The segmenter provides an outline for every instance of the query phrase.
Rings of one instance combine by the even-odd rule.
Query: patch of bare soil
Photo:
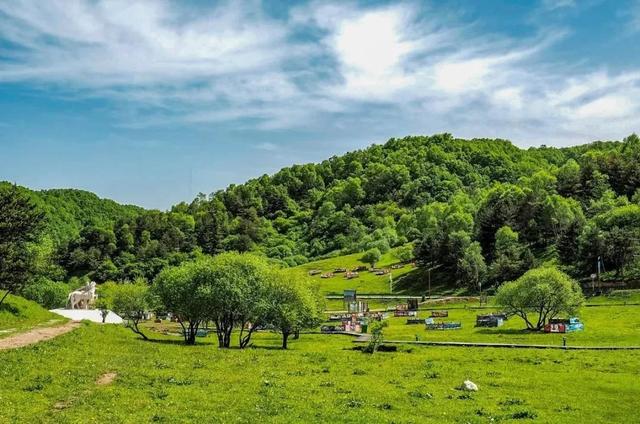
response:
[[[112,383],[118,374],[114,372],[108,372],[110,373],[106,373],[99,377],[96,381],[96,385],[101,386],[107,385]]]
[[[76,329],[81,323],[72,321],[63,325],[51,327],[36,328],[26,332],[0,339],[0,350],[13,349],[18,348],[51,339]]]

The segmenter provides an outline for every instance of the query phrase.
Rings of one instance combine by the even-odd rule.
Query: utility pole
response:
[[[431,268],[433,265],[433,251],[434,250],[430,249],[430,261],[428,271],[428,296],[430,300],[431,298]]]

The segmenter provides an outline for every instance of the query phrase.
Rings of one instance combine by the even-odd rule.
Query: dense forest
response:
[[[457,139],[446,133],[427,137],[411,136],[330,158],[318,164],[295,165],[267,175],[176,205],[164,212],[120,205],[79,190],[24,191],[45,214],[45,229],[41,241],[34,248],[39,274],[57,281],[86,275],[100,282],[111,280],[153,279],[167,264],[177,264],[196,256],[227,251],[255,251],[287,266],[295,266],[317,258],[376,249],[383,253],[396,246],[412,243],[420,265],[441,270],[453,283],[474,288],[481,282],[493,286],[516,278],[535,265],[553,261],[578,278],[584,278],[595,272],[599,256],[602,269],[612,278],[635,278],[640,271],[640,139],[634,134],[621,141],[599,142],[568,148],[545,147],[521,149],[504,140]]]

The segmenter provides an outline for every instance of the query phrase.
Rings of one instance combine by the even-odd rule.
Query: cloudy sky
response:
[[[0,178],[35,188],[80,187],[123,202],[164,209],[174,203],[296,163],[316,161],[396,136],[450,132],[459,137],[496,137],[509,139],[520,146],[577,144],[599,139],[619,139],[640,129],[640,0],[447,1],[381,2],[170,1],[0,0]]]

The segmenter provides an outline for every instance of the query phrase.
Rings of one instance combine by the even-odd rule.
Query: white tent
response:
[[[91,310],[79,309],[54,309],[50,311],[75,321],[87,320],[98,323],[102,323],[102,316],[100,310],[95,309]],[[118,315],[112,311],[109,311],[104,323],[113,324],[123,324],[123,319]]]

